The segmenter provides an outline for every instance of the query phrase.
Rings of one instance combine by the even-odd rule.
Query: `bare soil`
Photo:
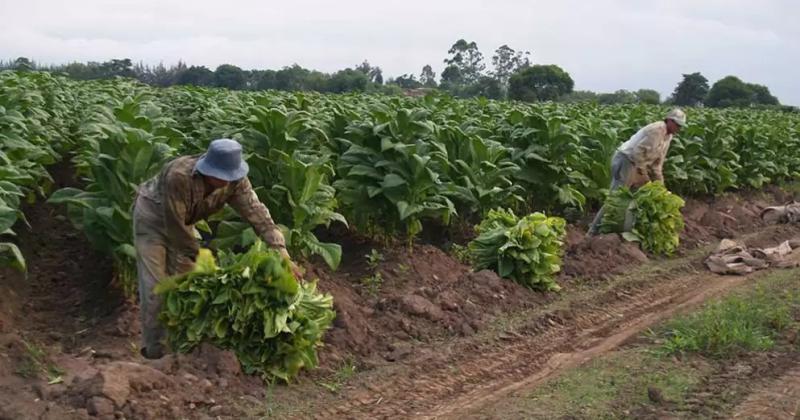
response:
[[[232,354],[206,347],[188,355],[171,355],[157,361],[145,361],[138,353],[139,331],[137,307],[110,285],[111,261],[91,248],[83,236],[66,221],[63,208],[40,203],[24,209],[33,229],[17,228],[29,268],[27,278],[12,271],[0,271],[0,418],[237,418],[269,414],[288,417],[383,418],[410,416],[460,416],[517,386],[528,386],[565,368],[616,346],[651,323],[751,279],[718,277],[703,272],[699,247],[723,238],[759,231],[749,240],[770,243],[795,236],[800,230],[790,226],[763,227],[756,216],[761,207],[787,200],[774,191],[739,197],[733,195],[709,202],[690,201],[685,211],[687,226],[679,259],[669,262],[651,258],[613,234],[586,240],[580,228],[570,227],[560,294],[540,294],[484,271],[475,273],[434,245],[384,247],[351,237],[340,238],[345,251],[342,267],[334,273],[315,261],[305,265],[310,278],[320,278],[320,287],[334,296],[337,319],[320,352],[322,369],[302,375],[293,386],[267,387],[258,379],[242,375]],[[359,373],[332,393],[317,384],[330,380],[345,364],[354,364]],[[60,185],[74,185],[67,168],[55,168]],[[374,269],[364,256],[374,249],[383,257]]]
[[[733,418],[744,419],[758,418],[771,419],[785,419],[789,420],[796,419],[800,412],[800,367],[794,367],[776,380],[755,392],[744,402],[735,409]]]

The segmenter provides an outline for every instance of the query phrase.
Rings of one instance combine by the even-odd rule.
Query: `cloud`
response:
[[[609,0],[588,2],[575,0],[549,1],[410,0],[379,3],[353,0],[275,2],[238,0],[229,2],[154,0],[123,1],[79,0],[70,2],[37,0],[18,2],[0,0],[0,15],[4,16],[4,29],[0,33],[0,57],[26,56],[47,63],[128,57],[150,63],[182,61],[211,67],[228,62],[247,68],[276,68],[295,63],[329,72],[357,64],[364,59],[382,67],[387,75],[417,73],[428,63],[439,73],[448,47],[459,38],[477,41],[489,64],[493,50],[503,44],[532,52],[534,62],[559,64],[572,74],[578,89],[604,90],[654,88],[668,95],[684,73],[700,71],[712,81],[732,73],[748,81],[765,84],[785,103],[800,104],[800,91],[792,77],[800,62],[800,30],[793,20],[800,10],[800,4],[786,0],[744,1],[740,0],[666,1]]]

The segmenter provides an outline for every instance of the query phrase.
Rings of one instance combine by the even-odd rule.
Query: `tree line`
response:
[[[530,51],[518,51],[505,44],[497,48],[490,59],[491,67],[487,68],[483,55],[475,42],[459,39],[449,49],[443,61],[445,67],[438,79],[431,65],[424,65],[418,76],[412,72],[384,80],[382,68],[372,65],[366,60],[355,66],[331,73],[308,69],[296,64],[276,70],[246,70],[231,64],[223,64],[212,70],[204,66],[189,66],[182,62],[168,67],[161,64],[153,66],[132,62],[130,58],[114,59],[104,62],[73,63],[56,65],[40,65],[24,57],[8,61],[0,61],[0,69],[33,70],[62,73],[79,80],[102,79],[117,77],[133,78],[154,86],[187,85],[245,90],[313,91],[334,93],[369,92],[388,94],[401,94],[416,91],[439,90],[458,97],[485,97],[491,99],[528,101],[595,102],[602,104],[635,103],[658,104],[663,102],[658,92],[649,88],[635,91],[620,90],[610,93],[574,90],[574,82],[568,72],[556,65],[532,64]],[[686,106],[733,107],[760,106],[779,106],[779,102],[766,86],[745,82],[734,76],[728,76],[709,86],[708,80],[699,72],[684,75],[670,96],[663,103]]]

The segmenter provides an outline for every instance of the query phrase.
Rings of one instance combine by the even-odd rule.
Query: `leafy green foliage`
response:
[[[367,291],[371,296],[376,296],[378,292],[383,284],[383,278],[381,273],[378,269],[380,265],[384,260],[384,255],[373,248],[370,253],[364,255],[368,267],[372,274],[361,279],[360,283]]]
[[[251,169],[249,178],[261,200],[271,209],[272,216],[281,223],[289,253],[302,256],[319,255],[333,269],[337,268],[341,260],[341,245],[321,242],[314,233],[315,228],[337,222],[347,225],[345,218],[335,210],[338,204],[330,181],[334,173],[329,155],[324,151],[328,140],[327,135],[319,129],[309,113],[302,111],[289,111],[283,106],[274,107],[254,106],[248,119],[249,128],[243,132],[244,144],[254,152],[248,160]],[[244,222],[235,221],[229,211],[223,218],[214,243],[217,247],[248,246],[255,240],[255,233]]]
[[[605,213],[599,230],[604,233],[611,233],[622,232],[626,239],[640,242],[643,249],[649,252],[668,255],[673,253],[679,244],[679,236],[684,227],[683,217],[680,210],[685,203],[681,198],[669,192],[661,182],[651,182],[632,193],[628,188],[619,188],[611,193],[606,202]]]
[[[440,127],[437,133],[439,142],[446,148],[447,158],[443,171],[452,184],[445,194],[452,198],[460,215],[467,216],[474,214],[481,215],[496,207],[517,206],[525,202],[522,196],[524,189],[513,181],[513,177],[521,168],[511,160],[511,151],[498,142],[485,139],[476,133],[469,135],[459,127],[453,125]]]
[[[332,296],[316,292],[316,283],[301,283],[293,277],[288,261],[273,250],[266,250],[262,242],[257,242],[244,254],[221,253],[219,267],[208,249],[200,252],[194,271],[161,282],[156,288],[156,293],[163,294],[165,302],[161,317],[167,328],[169,342],[172,348],[180,352],[187,352],[203,342],[209,342],[221,348],[233,350],[246,373],[260,375],[266,379],[277,378],[287,381],[296,376],[301,368],[315,368],[318,364],[316,350],[321,344],[323,334],[330,326],[334,317]]]
[[[331,266],[336,266],[339,252],[336,245],[317,240],[321,229],[346,217],[355,231],[381,239],[400,235],[412,241],[426,225],[449,225],[455,216],[470,222],[498,206],[520,212],[543,211],[575,216],[603,202],[611,178],[609,162],[616,148],[642,126],[663,118],[668,108],[641,104],[612,105],[499,102],[483,99],[460,100],[434,93],[418,98],[371,95],[324,95],[315,93],[249,92],[191,87],[156,89],[126,80],[78,82],[37,72],[4,72],[0,76],[0,182],[4,224],[16,213],[15,223],[22,220],[17,202],[48,192],[50,179],[44,168],[66,154],[75,155],[80,176],[94,183],[93,167],[102,165],[97,145],[102,122],[143,130],[163,142],[167,128],[180,137],[179,146],[166,141],[176,154],[202,153],[211,140],[225,136],[243,142],[256,192],[285,230],[291,252],[301,256],[321,255]],[[666,186],[680,195],[715,194],[729,190],[783,182],[800,177],[800,155],[785,152],[800,147],[800,116],[771,110],[689,108],[689,126],[673,139],[665,165]],[[256,237],[246,226],[226,214],[219,224],[211,223],[221,247],[250,244]],[[462,84],[467,75],[458,72],[471,66],[474,48],[465,41],[454,50],[448,80]],[[109,195],[125,211],[130,190],[121,184],[137,184],[138,178],[109,183]],[[140,114],[131,119],[114,111],[127,101],[141,102]],[[282,71],[261,75],[283,86]],[[3,231],[3,243],[13,243],[13,232]],[[150,119],[150,126],[137,127],[139,117]],[[558,85],[542,85],[543,92]],[[7,256],[16,255],[5,245]],[[123,135],[138,136],[133,129]]]
[[[446,152],[441,144],[428,140],[434,130],[426,112],[402,109],[392,112],[382,107],[374,110],[371,115],[375,122],[367,122],[350,128],[350,140],[337,139],[348,147],[340,158],[337,170],[341,179],[333,183],[340,195],[340,200],[347,210],[348,219],[361,228],[386,233],[405,233],[408,238],[412,238],[422,230],[422,220],[427,219],[449,224],[450,218],[456,214],[455,206],[447,196],[447,186],[440,175],[447,159]]]
[[[169,127],[172,121],[160,115],[160,110],[147,100],[147,96],[139,96],[117,103],[115,107],[97,113],[94,120],[86,123],[81,130],[85,140],[81,145],[82,149],[75,159],[78,168],[86,173],[88,184],[84,190],[69,187],[56,191],[50,198],[48,202],[67,205],[69,218],[76,227],[83,229],[91,243],[99,250],[109,252],[114,259],[117,279],[129,295],[135,294],[135,251],[133,245],[133,224],[131,212],[136,189],[139,184],[154,176],[174,153],[176,148],[184,139],[181,133]]]
[[[52,179],[44,166],[56,163],[58,152],[69,144],[69,125],[74,113],[69,103],[72,97],[63,80],[44,73],[23,74],[10,72],[0,72],[0,266],[10,266],[25,272],[26,266],[24,257],[17,246],[9,238],[16,236],[12,228],[18,221],[27,223],[20,209],[23,199],[32,202],[37,195],[46,195],[52,184]]]
[[[553,276],[560,271],[566,223],[562,218],[548,217],[541,213],[535,213],[519,218],[508,210],[498,209],[489,212],[486,218],[475,228],[479,236],[468,245],[476,269],[494,269],[501,277],[510,278],[527,287],[548,291],[556,291],[560,289]]]

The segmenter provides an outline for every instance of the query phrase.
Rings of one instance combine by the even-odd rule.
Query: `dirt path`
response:
[[[677,312],[697,305],[708,299],[753,280],[758,275],[745,277],[721,277],[701,272],[680,275],[671,279],[669,273],[652,273],[653,278],[634,284],[624,284],[604,292],[569,303],[565,309],[550,311],[533,318],[515,331],[471,348],[465,348],[457,344],[440,349],[439,356],[423,356],[412,362],[403,370],[372,382],[344,396],[346,401],[322,413],[316,417],[383,418],[410,416],[422,418],[460,418],[478,412],[497,398],[519,389],[531,387],[567,368],[573,367],[615,348],[651,325]]]
[[[753,393],[740,405],[736,409],[732,417],[738,419],[772,419],[776,420],[785,419],[790,420],[800,418],[800,366],[789,371],[780,378],[763,389]]]

